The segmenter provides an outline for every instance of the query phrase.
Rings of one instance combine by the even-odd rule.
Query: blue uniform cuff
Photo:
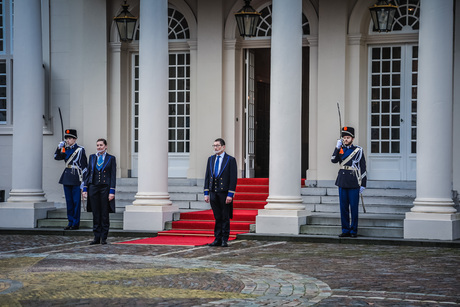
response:
[[[115,189],[111,188],[109,192],[109,194],[115,194]]]

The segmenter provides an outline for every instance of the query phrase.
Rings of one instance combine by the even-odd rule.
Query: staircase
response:
[[[403,238],[403,227],[405,215],[412,208],[415,197],[415,182],[398,182],[368,181],[368,188],[364,191],[363,196],[366,212],[364,214],[361,199],[359,206],[359,217],[358,232],[360,236],[371,237],[394,238]],[[341,233],[340,211],[339,207],[338,188],[331,184],[330,186],[322,187],[306,187],[302,188],[302,194],[303,202],[308,210],[312,212],[307,218],[307,224],[301,226],[300,233],[310,235],[330,235],[335,236]]]
[[[230,224],[230,238],[235,238],[238,233],[248,233],[252,224],[255,224],[255,219],[259,209],[261,209],[265,206],[268,195],[268,179],[238,179],[238,182],[233,204],[233,217]],[[181,212],[179,220],[166,224],[166,230],[158,233],[159,236],[166,235],[189,235],[214,237],[214,219],[212,210],[202,210],[204,211],[186,212]]]
[[[359,235],[368,237],[403,238],[403,225],[405,214],[412,208],[415,197],[415,182],[396,182],[368,181],[368,187],[363,194],[367,213],[363,213],[362,206],[360,202],[359,229]],[[175,215],[173,222],[168,222],[162,235],[177,234],[213,235],[214,220],[210,206],[203,201],[203,180],[189,179],[168,179],[168,188],[171,200],[181,211]],[[307,224],[301,226],[300,233],[308,235],[318,235],[335,236],[341,233],[338,194],[338,189],[332,182],[320,187],[311,182],[302,182],[301,195],[307,210],[311,212],[307,219]],[[231,230],[233,237],[238,233],[254,232],[257,210],[264,208],[268,194],[268,179],[258,178],[251,179],[238,179],[238,183],[234,201],[234,217],[231,221]],[[117,180],[116,213],[110,214],[111,224],[111,229],[123,229],[123,213],[126,205],[131,205],[134,200],[137,189],[137,178],[122,178]],[[38,228],[64,228],[67,224],[66,209],[49,210],[47,218],[38,221]],[[92,229],[92,213],[82,212],[80,228]]]

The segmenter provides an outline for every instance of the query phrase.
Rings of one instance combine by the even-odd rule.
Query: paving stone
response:
[[[92,236],[8,235],[0,235],[0,306],[221,306],[429,306],[460,305],[460,253],[458,248],[373,245],[258,241],[239,240],[230,242],[230,248],[138,245],[113,244],[135,238],[110,237],[108,245],[89,245]]]

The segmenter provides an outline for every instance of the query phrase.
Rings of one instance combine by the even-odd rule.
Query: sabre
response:
[[[339,138],[341,138],[341,132],[342,126],[341,115],[339,102],[337,100],[337,105],[339,120]]]
[[[59,114],[60,118],[61,126],[61,133],[62,139],[65,143],[64,133],[64,129],[62,115],[60,108],[58,107]],[[65,153],[65,146],[63,146],[61,150],[62,153]]]
[[[363,195],[361,194],[360,193],[362,204],[364,214],[365,212],[366,214],[366,211],[364,203]]]

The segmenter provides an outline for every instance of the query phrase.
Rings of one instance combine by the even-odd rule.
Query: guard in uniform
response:
[[[211,204],[215,221],[214,235],[216,239],[208,246],[217,246],[228,247],[228,242],[230,231],[230,220],[233,216],[233,198],[235,193],[237,182],[237,168],[236,159],[225,152],[225,141],[219,138],[214,141],[213,147],[215,154],[208,158],[204,183],[204,194],[205,202]]]
[[[358,220],[359,194],[363,192],[366,186],[367,177],[366,174],[366,163],[362,147],[353,145],[353,141],[355,137],[354,127],[343,127],[341,134],[342,138],[338,140],[331,158],[332,163],[339,163],[340,167],[335,184],[339,187],[339,195],[341,219],[342,232],[338,237],[357,237],[358,231]],[[351,214],[351,225],[350,222],[350,212]]]
[[[67,209],[68,225],[63,229],[68,230],[74,230],[79,229],[81,210],[81,186],[87,167],[87,159],[84,148],[76,144],[77,136],[77,131],[74,129],[67,129],[65,132],[65,141],[60,142],[55,152],[54,157],[55,160],[65,160],[65,168],[58,183],[63,184]]]
[[[87,211],[93,213],[93,228],[94,240],[89,244],[107,244],[107,240],[110,224],[109,213],[115,213],[115,198],[116,176],[116,157],[107,153],[107,141],[104,139],[98,139],[96,144],[97,148],[97,154],[90,155],[89,159],[87,175],[84,180],[83,197],[88,198],[87,205]]]

